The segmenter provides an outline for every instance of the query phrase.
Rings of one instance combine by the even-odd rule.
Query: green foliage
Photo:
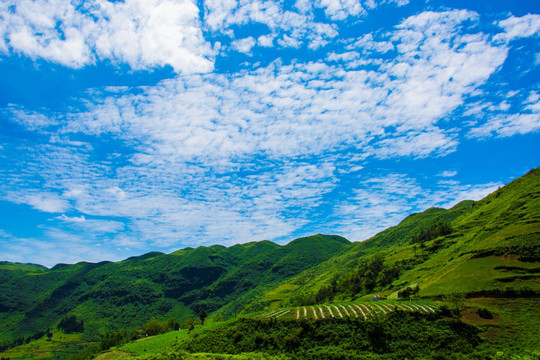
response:
[[[120,330],[122,331],[113,332],[106,334],[102,340],[101,339],[100,346],[101,350],[106,350],[112,347],[127,343],[131,340],[131,334],[124,330]]]
[[[160,322],[154,318],[150,319],[145,325],[143,330],[146,335],[150,336],[157,335],[162,333],[166,331],[165,330],[164,324]]]
[[[478,313],[481,318],[486,319],[493,319],[493,314],[488,310],[484,308],[480,308],[479,310],[478,308]]]
[[[413,288],[412,287],[408,287],[399,292],[398,293],[398,298],[403,298],[407,299],[411,297],[411,296],[418,295],[418,294],[420,290],[418,284]]]
[[[204,324],[204,322],[208,315],[208,314],[205,309],[201,309],[199,313],[199,318],[201,322],[201,324],[205,325]]]
[[[267,321],[243,319],[216,330],[208,331],[186,340],[178,345],[178,349],[191,353],[204,352],[234,354],[250,352],[263,352],[271,354],[286,354],[296,359],[365,359],[377,354],[386,359],[419,358],[430,355],[433,350],[445,355],[473,353],[480,342],[476,328],[460,323],[443,321],[435,316],[406,313],[398,311],[389,315],[384,321],[367,322],[355,319],[335,319],[324,321]]]
[[[453,231],[452,227],[449,223],[440,221],[434,225],[428,228],[429,229],[422,230],[416,235],[411,239],[411,243],[424,243],[440,236],[448,235]]]
[[[462,293],[456,292],[452,292],[444,297],[443,300],[448,303],[452,306],[456,314],[460,315],[459,314],[463,308],[463,307],[465,303],[465,295]]]
[[[70,316],[65,318],[61,320],[57,327],[62,330],[67,334],[72,333],[83,332],[84,330],[84,323],[81,319],[81,321],[77,320],[77,319],[76,315],[72,315]]]
[[[151,318],[143,327],[142,329],[134,329],[131,331],[123,330],[107,333],[102,339],[100,343],[100,350],[106,350],[112,347],[118,346],[140,338],[145,338],[149,336],[153,336],[177,330],[179,329],[179,324],[175,319],[171,319],[161,322],[154,318]]]
[[[338,276],[328,285],[323,285],[314,295],[310,294],[300,296],[292,299],[289,303],[293,306],[319,304],[332,301],[336,298],[353,298],[357,296],[367,294],[377,290],[382,290],[388,288],[399,276],[403,271],[411,268],[415,263],[415,259],[408,259],[396,262],[392,264],[386,263],[384,259],[381,255],[374,255],[358,265],[357,269]]]
[[[180,331],[173,331],[158,335],[153,337],[145,338],[127,343],[118,348],[119,350],[137,354],[145,354],[157,352],[161,351],[169,346],[174,344],[178,340],[188,335],[186,330],[182,330]]]
[[[183,329],[187,329],[188,331],[192,331],[194,329],[195,325],[195,324],[192,318],[188,318],[185,323],[184,323],[182,327]]]
[[[0,263],[0,275],[4,274],[5,282],[0,282],[0,344],[27,337],[61,322],[66,331],[79,331],[83,328],[67,321],[68,316],[76,316],[78,324],[84,324],[84,337],[88,340],[99,340],[106,332],[137,327],[153,316],[160,321],[172,317],[183,322],[204,307],[209,312],[224,307],[223,314],[228,317],[235,309],[229,306],[232,298],[237,299],[236,309],[241,310],[261,289],[269,284],[282,282],[292,275],[326,260],[350,244],[347,240],[336,236],[317,235],[310,238],[298,239],[283,247],[267,241],[233,246],[229,248],[217,246],[181,250],[169,255],[155,252],[116,263],[105,262],[94,264],[84,262],[72,265],[61,264],[49,269],[35,265]],[[312,250],[317,251],[315,256],[309,255]]]

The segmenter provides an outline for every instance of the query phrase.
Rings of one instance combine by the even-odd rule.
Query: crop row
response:
[[[435,313],[435,309],[431,306],[411,303],[405,304],[379,304],[362,303],[358,304],[335,304],[315,306],[308,306],[276,310],[262,315],[262,318],[295,319],[310,319],[317,320],[329,318],[339,318],[352,317],[364,319],[366,320],[375,316],[383,316],[391,312],[396,310],[429,313]]]

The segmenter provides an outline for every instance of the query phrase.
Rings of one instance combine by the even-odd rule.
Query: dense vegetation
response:
[[[245,303],[249,302],[259,289],[275,282],[281,282],[329,258],[349,246],[350,242],[338,236],[317,235],[307,238],[297,239],[282,247],[268,241],[238,245],[228,248],[218,246],[183,249],[169,255],[155,252],[116,263],[104,262],[95,264],[83,263],[72,265],[58,265],[49,270],[28,265],[3,263],[0,268],[10,269],[5,282],[0,283],[0,346],[7,347],[17,339],[26,338],[46,329],[56,327],[66,333],[81,332],[84,340],[99,341],[105,334],[117,330],[138,328],[152,317],[162,321],[172,317],[181,323],[203,310],[214,311],[229,305],[229,311],[222,310],[223,316],[229,316]],[[236,309],[230,306],[233,299],[238,305]]]
[[[207,331],[178,345],[178,349],[193,353],[202,352],[236,354],[254,352],[262,352],[272,354],[285,354],[294,359],[395,359],[430,357],[444,358],[473,354],[480,341],[475,328],[459,322],[442,320],[436,315],[423,315],[397,311],[383,320],[368,322],[352,318],[321,321],[267,321],[243,319],[220,329]]]

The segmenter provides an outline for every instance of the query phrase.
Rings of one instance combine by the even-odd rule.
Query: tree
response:
[[[204,308],[200,310],[199,317],[201,321],[201,324],[204,325],[204,322],[208,315],[208,314]]]
[[[61,320],[57,327],[60,329],[64,330],[65,333],[70,334],[70,333],[83,332],[84,330],[84,323],[82,320],[78,321],[75,315],[71,315],[71,316],[65,318]]]
[[[192,318],[191,317],[187,319],[183,326],[184,329],[189,329],[187,330],[191,331],[193,330],[195,326],[194,327],[194,322]]]
[[[445,301],[453,305],[457,314],[458,317],[464,305],[465,301],[465,295],[462,293],[456,292],[452,292],[444,298]]]
[[[172,318],[171,318],[166,321],[165,326],[168,330],[179,330],[180,326],[179,322],[176,320]]]
[[[144,331],[147,335],[151,336],[160,334],[164,332],[164,329],[163,324],[156,319],[155,318],[151,318],[145,325],[144,327]]]

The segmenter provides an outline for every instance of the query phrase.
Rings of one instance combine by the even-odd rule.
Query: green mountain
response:
[[[154,252],[115,263],[105,262],[95,264],[82,262],[72,265],[61,264],[49,269],[24,265],[3,263],[1,268],[12,269],[0,285],[0,337],[7,341],[32,335],[47,328],[54,328],[63,318],[73,315],[84,322],[84,339],[98,339],[111,330],[130,328],[142,325],[152,317],[164,319],[173,318],[183,321],[197,313],[203,308],[210,312],[223,308],[225,317],[249,302],[252,297],[270,284],[281,282],[330,258],[350,246],[350,242],[338,236],[317,235],[295,240],[284,246],[267,241],[236,245],[228,248],[216,245],[210,247],[186,248],[167,255]]]
[[[32,343],[49,329],[57,333],[59,325],[67,333],[65,323],[76,330],[76,334],[64,334],[61,342],[70,340],[74,349],[87,342],[98,341],[111,331],[139,329],[153,317],[161,321],[172,318],[182,323],[205,309],[215,319],[277,311],[286,307],[347,302],[361,302],[377,294],[394,301],[403,296],[435,300],[459,295],[469,298],[468,303],[473,309],[482,305],[500,314],[497,325],[489,330],[488,340],[497,346],[506,341],[510,343],[513,333],[520,333],[520,347],[534,350],[538,345],[528,343],[540,321],[528,298],[536,299],[540,293],[540,169],[537,168],[479,201],[464,201],[449,209],[433,208],[407,217],[400,223],[363,242],[353,243],[337,235],[318,235],[297,239],[283,246],[268,241],[254,242],[227,247],[216,245],[208,247],[187,248],[168,254],[154,252],[117,262],[60,264],[50,269],[37,265],[0,262],[0,347],[6,348],[26,342]],[[431,331],[426,321],[397,314],[392,325],[381,325],[391,338],[393,332],[408,333],[417,319],[427,327],[417,330],[427,334]],[[466,327],[458,328],[441,320],[436,331],[457,339],[469,339],[470,332],[481,331]],[[225,341],[233,352],[241,352],[231,337],[245,325],[227,328],[213,341]],[[319,325],[301,325],[310,329],[311,338],[304,344],[306,353],[317,340]],[[365,349],[376,349],[369,334],[365,335],[368,342]],[[269,332],[282,333],[286,329],[276,324]],[[348,326],[364,326],[348,324],[339,331],[352,331]],[[474,319],[471,326],[485,324]],[[191,349],[186,345],[173,351]],[[340,340],[344,347],[351,345]],[[477,345],[467,343],[471,349]],[[512,317],[520,321],[511,322]]]
[[[386,230],[363,242],[355,243],[345,251],[298,275],[287,282],[272,289],[259,299],[262,303],[278,305],[319,302],[313,299],[321,289],[334,283],[333,293],[322,299],[327,300],[358,297],[379,293],[396,298],[399,291],[419,285],[419,296],[432,297],[458,292],[474,295],[486,294],[492,296],[505,289],[509,292],[524,290],[539,291],[540,259],[540,167],[477,202],[463,201],[450,209],[432,208],[420,213],[410,215],[399,224]]]

